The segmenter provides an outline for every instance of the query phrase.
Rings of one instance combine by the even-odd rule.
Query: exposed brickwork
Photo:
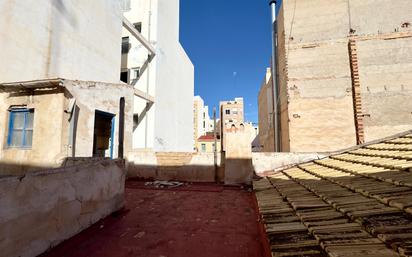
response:
[[[351,71],[352,83],[352,90],[354,110],[354,114],[356,133],[356,140],[357,144],[362,144],[365,142],[364,125],[362,109],[361,88],[360,83],[359,68],[357,52],[356,41],[352,39],[349,42],[349,54]]]

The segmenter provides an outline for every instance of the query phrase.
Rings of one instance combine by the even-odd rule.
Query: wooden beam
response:
[[[155,98],[152,96],[140,90],[135,88],[134,91],[134,95],[139,97],[149,102],[153,103],[155,102]]]
[[[153,57],[156,55],[154,47],[151,45],[149,41],[145,39],[139,31],[137,31],[137,30],[131,22],[124,17],[123,18],[123,25],[139,42],[149,51],[151,56]]]

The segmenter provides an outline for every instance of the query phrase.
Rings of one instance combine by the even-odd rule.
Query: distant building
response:
[[[193,112],[194,138],[195,146],[197,146],[197,139],[201,136],[206,135],[207,131],[208,133],[210,129],[210,124],[213,123],[210,119],[208,106],[205,106],[204,103],[203,99],[199,96],[195,96],[194,98],[193,105]]]
[[[133,85],[135,91],[134,108],[133,149],[151,149],[157,152],[188,152],[193,151],[194,139],[192,135],[193,127],[193,110],[192,112],[194,89],[194,66],[179,41],[179,0],[162,0],[158,1],[144,0],[127,0],[128,8],[124,15],[141,35],[152,45],[157,57],[151,58],[150,53],[141,42],[134,38],[128,29],[123,29],[121,73],[119,75],[123,82]]]
[[[202,135],[204,136],[200,136],[197,140],[197,145],[196,147],[198,152],[207,152],[209,153],[214,152],[215,140],[213,135]],[[220,137],[217,137],[217,143],[216,148],[217,146],[217,151],[220,152],[220,146],[221,148],[220,141]]]
[[[257,146],[258,128],[249,122],[245,122],[244,117],[244,102],[243,98],[239,97],[233,100],[229,101],[220,101],[220,119],[218,124],[219,130],[219,135],[221,135],[222,145],[221,147],[222,151],[226,151],[226,141],[225,134],[229,132],[243,132],[239,134],[241,134],[248,138],[245,140],[250,142],[250,146],[256,149],[260,146]]]
[[[244,122],[244,103],[243,98],[239,97],[240,98],[235,98],[235,100],[229,101],[221,101],[219,105],[220,107],[220,123],[223,129],[229,129],[233,126],[238,126]]]
[[[297,4],[293,1],[282,1],[277,19],[277,42],[278,48],[277,63],[280,102],[278,106],[279,114],[281,151],[303,152],[324,151],[331,151],[370,141],[412,128],[412,100],[412,47],[412,1],[373,0],[369,1],[339,1],[332,5],[320,0],[305,0],[303,4]],[[260,123],[269,123],[260,127],[263,139],[261,143],[267,150],[271,150],[272,133],[270,129],[270,109],[270,93],[267,76],[259,98],[261,109],[267,108],[266,114],[260,116]]]

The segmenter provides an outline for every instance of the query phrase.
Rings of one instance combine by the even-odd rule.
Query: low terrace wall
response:
[[[273,153],[253,152],[250,157],[226,156],[226,160],[221,161],[222,155],[218,152],[217,167],[215,170],[214,161],[214,153],[156,153],[151,151],[137,150],[128,153],[126,162],[127,176],[130,178],[137,178],[161,180],[173,180],[191,182],[215,182],[215,175],[219,179],[217,180],[228,184],[247,183],[251,179],[240,177],[239,182],[234,179],[239,177],[240,169],[244,169],[253,170],[258,176],[284,167],[325,157],[328,154],[318,153]],[[247,174],[247,170],[242,173]]]
[[[190,182],[215,182],[216,171],[219,178],[222,174],[222,171],[220,166],[221,160],[221,155],[218,153],[217,160],[218,166],[215,168],[213,153],[159,153],[148,151],[137,151],[137,150],[128,153],[126,165],[128,178],[138,178],[162,180],[174,180]]]
[[[64,240],[69,238],[83,230],[99,220],[120,209],[124,206],[124,193],[125,173],[123,161],[101,160],[74,166],[31,173],[23,176],[10,176],[0,178],[0,255],[11,257],[35,257]]]
[[[328,155],[325,153],[286,153],[264,152],[252,152],[252,161],[254,169],[257,175],[263,175],[268,172],[279,169],[284,167],[319,159],[326,157]]]

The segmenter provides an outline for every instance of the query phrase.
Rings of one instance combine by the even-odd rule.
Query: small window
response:
[[[120,75],[120,80],[125,83],[128,84],[129,82],[129,71],[125,70],[127,71],[122,71]]]
[[[142,29],[142,23],[140,22],[135,23],[133,24],[136,30],[140,33],[141,33]]]
[[[225,114],[230,115],[230,110],[225,110]]]
[[[203,121],[203,128],[207,127],[206,126],[205,121]]]
[[[32,146],[33,131],[34,109],[13,109],[10,111],[9,122],[9,130],[8,134],[7,143],[8,147],[19,148],[31,148]]]
[[[201,146],[201,150],[202,152],[206,152],[206,144],[202,143]]]
[[[122,54],[128,54],[131,47],[130,41],[129,37],[123,37],[122,40],[122,46],[121,50]]]

